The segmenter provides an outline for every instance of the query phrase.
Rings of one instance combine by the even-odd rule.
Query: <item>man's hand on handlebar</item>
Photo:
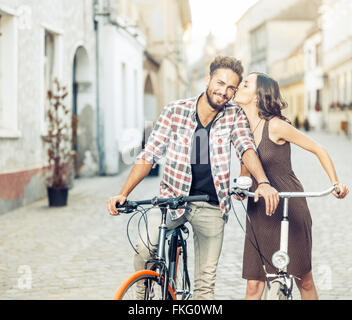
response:
[[[118,195],[114,197],[113,197],[108,200],[107,201],[107,208],[110,214],[115,216],[120,214],[117,209],[116,206],[118,202],[121,206],[122,205],[126,202],[127,199],[128,198],[122,195]]]
[[[266,207],[266,214],[270,216],[274,213],[279,203],[279,195],[277,190],[268,184],[260,184],[255,192],[254,202],[258,202],[259,198],[260,195],[264,198]]]

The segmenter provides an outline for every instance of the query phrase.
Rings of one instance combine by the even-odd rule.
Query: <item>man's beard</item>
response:
[[[209,88],[207,88],[206,93],[208,103],[214,110],[219,111],[223,109],[226,104],[227,102],[228,104],[229,99],[225,99],[225,102],[224,103],[220,105],[213,102],[211,99],[209,91]]]

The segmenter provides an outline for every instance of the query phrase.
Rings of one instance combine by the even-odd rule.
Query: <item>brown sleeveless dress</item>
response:
[[[306,199],[304,198],[293,198],[289,200],[288,212],[289,210],[289,231],[288,254],[290,258],[290,262],[287,269],[288,273],[297,276],[303,275],[311,271],[312,231],[311,233],[312,222]],[[287,142],[282,145],[278,145],[270,140],[268,131],[269,121],[266,121],[263,130],[262,139],[257,149],[261,161],[266,174],[272,186],[280,192],[302,192],[303,188],[300,182],[295,175],[291,166],[291,145]],[[283,199],[281,199],[275,213],[271,216],[267,216],[265,212],[265,202],[262,198],[255,204],[253,198],[249,198],[247,210],[262,254],[266,259],[264,261],[267,273],[273,273],[277,271],[272,265],[271,259],[273,254],[280,249],[280,238],[281,220],[283,212]],[[243,278],[249,280],[265,280],[265,274],[260,257],[257,251],[246,237],[244,246],[243,265]],[[255,240],[250,226],[247,220],[246,227],[246,231],[252,242],[255,244]],[[255,191],[257,187],[257,183],[253,177],[253,184],[251,191]]]

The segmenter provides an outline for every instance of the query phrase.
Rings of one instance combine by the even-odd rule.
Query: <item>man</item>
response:
[[[239,106],[230,103],[242,78],[243,69],[240,62],[230,57],[217,57],[210,66],[210,73],[206,79],[206,91],[196,98],[176,101],[166,106],[160,116],[144,150],[139,156],[125,184],[117,196],[109,199],[107,204],[110,214],[115,215],[119,214],[116,208],[117,203],[123,204],[136,185],[146,177],[154,164],[166,153],[166,162],[163,176],[160,186],[161,197],[169,197],[208,194],[211,200],[207,203],[194,203],[190,205],[191,210],[172,211],[167,227],[172,228],[189,221],[192,225],[194,237],[195,273],[194,299],[213,299],[217,266],[222,246],[224,229],[231,206],[228,195],[230,182],[230,144],[232,143],[239,158],[259,183],[256,193],[256,201],[260,195],[265,198],[267,214],[273,214],[279,202],[277,191],[271,187],[258,158],[247,118]],[[160,213],[154,212],[148,219],[149,239],[152,244],[157,244],[157,227],[160,222]],[[137,247],[139,253],[135,257],[135,269],[139,270],[144,268],[144,263],[148,260],[150,253],[141,240]]]

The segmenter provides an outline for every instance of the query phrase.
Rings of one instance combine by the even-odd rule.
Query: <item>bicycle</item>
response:
[[[123,206],[117,205],[119,212],[128,214],[135,211],[140,212],[145,216],[145,212],[138,208],[145,209],[141,206],[150,205],[160,208],[161,214],[161,222],[159,228],[158,244],[156,252],[153,252],[152,259],[145,262],[145,269],[134,273],[123,282],[115,294],[114,300],[188,300],[191,296],[191,286],[187,264],[187,239],[183,235],[189,235],[188,229],[184,224],[172,230],[167,230],[166,221],[168,209],[175,210],[182,208],[188,210],[187,203],[209,201],[209,196],[205,195],[195,196],[171,198],[166,199],[156,198],[140,201],[127,201]],[[165,255],[166,244],[168,239],[168,256]],[[151,264],[150,268],[146,267]]]
[[[279,197],[284,199],[284,203],[283,214],[281,222],[280,241],[280,249],[273,254],[271,260],[274,267],[278,269],[277,274],[268,274],[265,269],[263,258],[258,243],[255,244],[252,242],[259,254],[261,259],[266,276],[266,284],[264,294],[264,300],[292,300],[292,294],[295,278],[301,280],[297,277],[287,273],[287,267],[290,261],[288,254],[289,219],[288,214],[288,202],[290,198],[306,197],[321,197],[329,194],[336,188],[332,186],[328,189],[322,192],[280,192]],[[252,185],[252,180],[248,177],[240,177],[234,180],[236,186],[230,190],[230,196],[235,195],[242,197],[245,196],[250,197],[254,197],[254,193],[248,191]],[[237,218],[235,210],[233,209]],[[254,233],[253,228],[252,231]]]

